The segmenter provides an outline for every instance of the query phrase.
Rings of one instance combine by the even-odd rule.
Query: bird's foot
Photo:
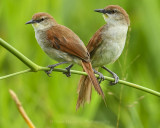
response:
[[[104,66],[102,66],[102,68],[109,72],[113,77],[114,79],[114,81],[111,81],[109,85],[114,85],[118,83],[119,79],[119,77],[113,72]]]
[[[113,75],[114,81],[110,81],[110,84],[108,85],[112,85],[110,86],[117,84],[119,80],[119,78],[115,73],[111,74]]]
[[[51,69],[44,72],[47,74],[50,78],[51,76],[50,75],[55,67],[58,65],[55,64],[53,65],[48,65],[47,67]]]
[[[67,63],[69,62],[62,62],[55,64],[46,66],[51,69],[44,72],[47,74],[50,78],[51,76],[50,75],[56,66]]]
[[[99,84],[103,81],[104,81],[105,78],[104,78],[103,74],[99,72],[94,69],[93,69],[95,74],[99,75],[99,77],[97,77],[101,80],[99,80]]]
[[[70,69],[73,67],[73,64],[72,64],[65,68],[67,70],[67,72],[63,72],[63,74],[64,74],[68,77],[72,76],[71,75]]]

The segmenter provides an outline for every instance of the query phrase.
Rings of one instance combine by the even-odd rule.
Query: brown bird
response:
[[[68,28],[57,23],[52,16],[46,13],[37,13],[33,15],[32,20],[28,21],[26,24],[32,24],[33,27],[35,31],[35,36],[37,40],[38,43],[45,53],[51,58],[61,63],[56,64],[47,66],[51,68],[52,69],[48,72],[46,73],[50,74],[54,67],[64,63],[71,63],[71,65],[65,69],[69,70],[68,71],[68,74],[65,75],[70,76],[70,69],[75,63],[81,65],[87,74],[88,74],[89,78],[94,86],[95,90],[104,98],[104,95],[102,90],[94,74],[91,63],[90,62],[90,56],[84,44],[80,39],[73,31]]]
[[[108,72],[112,74],[115,79],[116,80],[110,84],[115,84],[117,83],[119,78],[118,77],[116,74],[105,67],[103,66],[114,62],[118,59],[122,52],[125,44],[128,28],[128,27],[130,24],[129,16],[125,10],[119,6],[115,5],[110,5],[102,9],[97,9],[94,11],[102,13],[105,21],[106,21],[106,24],[101,27],[93,36],[90,40],[87,46],[87,50],[89,51],[92,65],[95,68],[101,67],[108,71]],[[79,93],[77,104],[77,109],[79,108],[81,104],[83,105],[86,101],[89,102],[90,102],[91,98],[91,87],[92,89],[91,83],[88,76],[81,76],[81,77],[78,88],[78,95]],[[103,76],[100,74],[95,70],[95,73],[99,74],[103,80]]]

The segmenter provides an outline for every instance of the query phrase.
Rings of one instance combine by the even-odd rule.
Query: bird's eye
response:
[[[106,13],[111,14],[113,14],[117,12],[116,10],[110,10]]]
[[[42,19],[39,19],[39,23],[40,22],[44,21],[44,18],[40,18]]]
[[[45,18],[42,18],[36,21],[39,23],[41,22],[44,21]]]
[[[115,13],[116,11],[117,10],[113,10],[112,13]]]
[[[45,18],[39,18],[41,19],[36,19],[35,22],[39,23],[45,20]]]
[[[43,21],[45,19],[43,18],[40,20]]]

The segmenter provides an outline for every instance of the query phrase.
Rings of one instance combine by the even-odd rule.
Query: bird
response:
[[[106,24],[99,28],[92,37],[89,42],[87,46],[87,49],[90,54],[90,57],[93,68],[95,69],[95,73],[99,74],[100,75],[101,77],[100,83],[104,78],[102,73],[101,76],[100,74],[101,73],[96,70],[100,67],[101,67],[111,73],[115,79],[115,81],[110,83],[113,85],[118,83],[119,77],[113,72],[107,68],[106,69],[105,65],[113,63],[118,59],[122,52],[124,48],[127,35],[128,28],[130,25],[130,21],[129,16],[125,10],[121,7],[117,5],[110,5],[102,9],[96,9],[95,12],[103,13],[103,17],[106,23]],[[78,87],[78,98],[76,107],[77,109],[86,102],[90,103],[91,99],[92,88],[92,84],[89,80],[89,77],[87,76],[81,76]]]
[[[25,23],[28,24],[32,24],[33,27],[35,32],[35,36],[38,43],[42,49],[48,56],[54,60],[58,61],[59,63],[52,65],[47,66],[51,69],[51,70],[46,73],[49,74],[52,72],[53,68],[61,64],[68,63],[72,64],[70,66],[66,68],[68,70],[68,74],[65,75],[70,76],[70,68],[75,64],[81,65],[86,73],[87,73],[90,80],[98,94],[102,96],[102,98],[104,98],[104,94],[99,84],[97,79],[94,74],[90,60],[90,56],[87,50],[87,49],[81,39],[70,29],[62,25],[58,24],[55,20],[50,14],[44,12],[40,12],[33,15],[31,20]]]

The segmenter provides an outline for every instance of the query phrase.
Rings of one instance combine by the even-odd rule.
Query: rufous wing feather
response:
[[[102,42],[102,38],[101,33],[104,27],[103,25],[101,28],[96,31],[96,32],[92,37],[86,47],[87,47],[88,52],[90,53],[90,57],[92,58],[92,56],[97,49],[101,44]]]
[[[50,42],[50,45],[51,47],[64,52],[86,61],[89,61],[89,54],[85,46],[78,36],[71,30],[68,28],[64,26],[60,25],[55,25],[57,26],[54,26],[47,31],[47,38]]]

